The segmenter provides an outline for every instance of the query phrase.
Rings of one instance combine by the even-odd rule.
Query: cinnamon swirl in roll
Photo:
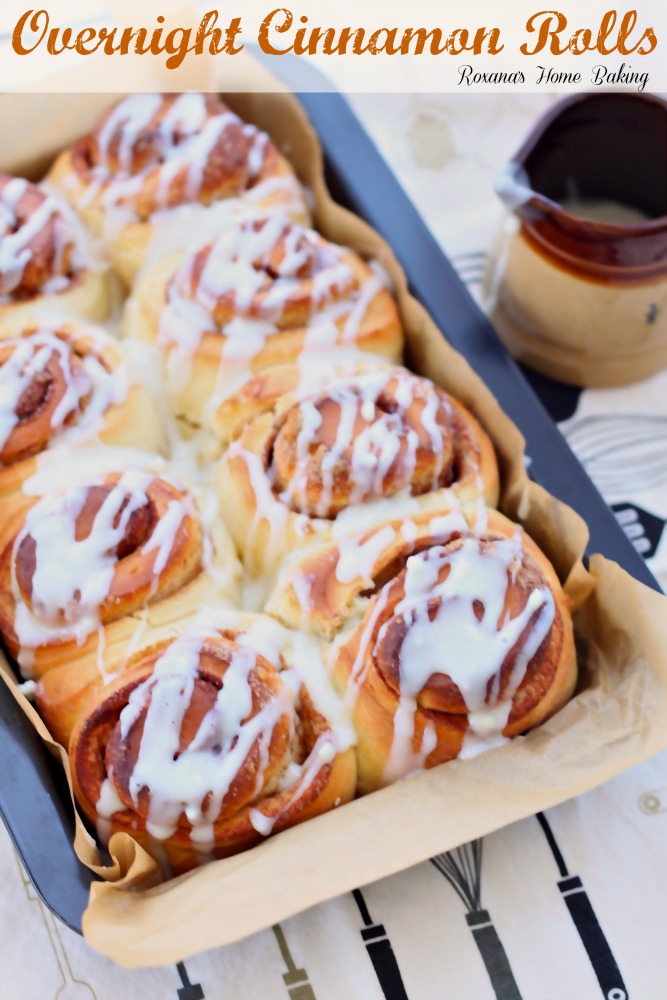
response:
[[[538,725],[563,706],[573,693],[577,672],[570,605],[548,560],[522,529],[494,511],[485,514],[453,509],[386,523],[356,538],[320,548],[290,567],[267,608],[288,624],[299,624],[334,640],[333,673],[358,732],[357,758],[360,792],[372,791],[414,771],[492,748]]]
[[[397,367],[362,368],[324,377],[318,388],[294,366],[274,368],[250,381],[218,410],[215,427],[223,438],[232,439],[240,432],[219,463],[215,478],[222,514],[250,572],[255,575],[274,569],[286,552],[313,541],[343,536],[364,522],[371,524],[399,513],[447,503],[447,498],[495,504],[498,498],[498,470],[494,450],[483,428],[463,406],[430,381]]]
[[[78,446],[95,442],[159,451],[163,446],[163,433],[155,405],[146,387],[133,376],[118,343],[102,329],[61,322],[23,330],[18,336],[0,342],[0,499],[18,490],[36,470],[40,455],[56,446]]]
[[[103,672],[108,659],[118,658],[148,628],[182,619],[204,600],[217,596],[231,599],[236,596],[239,568],[227,534],[197,497],[167,474],[132,470],[104,475],[82,484],[26,502],[0,530],[0,633],[25,676],[38,676],[58,665],[91,655]]]
[[[165,358],[167,382],[175,414],[196,425],[209,422],[219,403],[254,372],[301,358],[304,364],[327,349],[353,348],[397,362],[402,354],[402,332],[397,306],[380,279],[358,255],[289,220],[278,217],[244,221],[185,259],[166,259],[140,281],[126,312],[126,333],[158,344]]]
[[[198,231],[213,233],[228,225],[231,219],[279,211],[305,222],[309,217],[301,188],[290,165],[265,133],[239,119],[213,94],[188,93],[182,94],[136,94],[127,97],[104,113],[93,130],[60,155],[46,180],[60,189],[93,232],[103,240],[116,270],[129,285],[142,265],[145,252],[161,256],[165,241],[172,246],[185,244]],[[219,213],[203,217],[200,208],[221,207]],[[154,232],[158,220],[164,223]]]
[[[13,335],[36,320],[36,312],[61,311],[94,321],[106,320],[117,300],[114,282],[107,268],[97,261],[81,227],[66,207],[50,194],[22,178],[0,174],[0,340]]]
[[[291,635],[273,621],[237,613],[235,627],[193,632],[161,644],[132,660],[127,670],[99,691],[74,729],[70,744],[72,779],[77,802],[104,838],[125,831],[176,874],[204,861],[236,853],[270,835],[347,802],[355,792],[355,765],[349,726],[335,723],[341,707],[334,707],[334,718],[327,714],[332,702],[310,687],[299,669]]]

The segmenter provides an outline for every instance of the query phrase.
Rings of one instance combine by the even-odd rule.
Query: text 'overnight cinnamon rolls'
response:
[[[127,832],[156,855],[174,874],[209,859],[231,855],[274,833],[350,801],[356,786],[353,734],[329,685],[317,650],[269,618],[230,613],[226,629],[194,629],[139,656],[89,704],[73,733],[70,750],[73,783],[78,801],[105,841],[114,832]]]
[[[330,364],[319,380],[301,366],[276,368],[249,381],[217,411],[217,431],[232,442],[216,470],[216,483],[222,514],[251,574],[273,571],[286,552],[314,541],[353,533],[361,520],[369,524],[403,510],[407,512],[444,503],[447,496],[462,501],[496,504],[498,497],[498,470],[492,443],[476,419],[458,402],[430,381],[397,367],[342,368],[337,374]]]
[[[165,239],[178,246],[197,226],[219,231],[233,218],[278,211],[306,222],[310,216],[293,169],[264,132],[241,120],[213,94],[182,94],[136,94],[125,98],[102,115],[93,130],[60,155],[47,178],[49,183],[60,190],[95,235],[101,238],[119,275],[129,284],[143,265],[146,252],[161,255]],[[224,211],[207,217],[189,212],[170,218],[178,209],[215,207]],[[154,229],[158,216],[162,221],[157,234]]]
[[[289,568],[267,608],[285,622],[327,637],[334,644],[331,660],[334,679],[350,712],[358,735],[357,754],[360,792],[368,792],[413,772],[460,757],[470,757],[531,729],[562,707],[574,692],[577,669],[569,602],[548,560],[522,529],[496,512],[454,508],[389,522],[353,538],[318,548]]]
[[[141,279],[126,309],[125,334],[157,344],[164,359],[167,386],[175,414],[195,425],[214,424],[217,407],[249,376],[268,367],[299,360],[302,365],[316,364],[321,353],[352,349],[397,362],[402,356],[403,336],[397,306],[380,277],[358,255],[347,248],[334,245],[315,232],[280,216],[241,222],[185,258],[167,258]]]

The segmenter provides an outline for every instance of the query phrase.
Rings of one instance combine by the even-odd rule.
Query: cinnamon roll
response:
[[[107,268],[97,261],[82,229],[66,207],[50,194],[22,178],[0,174],[0,338],[12,336],[23,327],[35,322],[36,310],[67,312],[95,322],[107,319],[117,301],[114,282]]]
[[[548,560],[522,529],[497,513],[454,509],[386,523],[352,540],[319,548],[290,568],[267,607],[284,621],[306,627],[333,640],[333,676],[351,714],[358,734],[357,755],[359,791],[369,792],[414,771],[495,747],[545,721],[573,695],[577,673],[570,605]]]
[[[337,726],[312,690],[296,668],[290,635],[273,621],[237,613],[238,625],[230,629],[195,631],[162,644],[132,660],[127,670],[99,691],[76,725],[69,745],[73,786],[78,803],[104,839],[116,831],[128,833],[167,867],[167,874],[177,874],[201,862],[237,853],[270,835],[347,802],[355,792],[355,765],[348,726]]]
[[[102,329],[56,322],[23,330],[17,337],[0,342],[0,499],[14,492],[36,471],[39,456],[54,446],[87,444],[93,442],[157,451],[163,448],[163,434],[156,408],[146,387],[133,377],[118,343]]]
[[[191,492],[169,476],[146,471],[129,470],[113,473],[25,503],[0,531],[0,632],[10,653],[17,659],[24,676],[38,676],[58,665],[91,656],[103,672],[109,659],[117,658],[149,628],[183,619],[203,600],[217,596],[232,599],[236,596],[239,569],[229,537],[216,520],[209,526],[210,512]]]
[[[127,97],[104,113],[93,130],[60,155],[46,180],[60,189],[93,232],[105,242],[114,268],[129,285],[142,265],[145,252],[161,255],[165,240],[171,245],[193,237],[193,229],[214,233],[229,223],[230,219],[279,211],[306,222],[309,216],[299,184],[290,165],[266,135],[231,112],[216,95],[189,93],[181,94],[136,94]],[[217,206],[223,210],[209,218],[191,209]],[[162,217],[169,226],[161,226],[158,234],[153,227]],[[187,206],[188,213],[173,214]]]
[[[165,358],[167,383],[175,414],[196,425],[209,423],[219,403],[254,372],[301,358],[305,364],[326,349],[354,348],[398,362],[402,352],[402,332],[397,306],[378,276],[355,252],[328,242],[318,234],[279,216],[266,219],[244,221],[185,259],[166,259],[142,279],[126,309],[126,334],[158,344]]]
[[[495,504],[498,498],[498,470],[494,450],[483,428],[463,406],[428,380],[396,367],[363,368],[325,378],[318,388],[294,366],[273,369],[250,381],[218,410],[216,428],[228,441],[241,431],[219,463],[215,478],[222,514],[250,572],[255,575],[274,569],[286,552],[313,541],[344,536],[365,520],[369,524],[397,514],[445,504],[446,498]]]

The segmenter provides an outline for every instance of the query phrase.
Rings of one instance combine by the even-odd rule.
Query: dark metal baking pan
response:
[[[304,106],[324,148],[328,183],[335,198],[368,221],[389,242],[405,270],[414,295],[423,303],[453,346],[463,354],[495,394],[500,403],[524,433],[535,479],[585,517],[591,533],[590,551],[598,551],[620,563],[632,575],[655,589],[660,589],[514,362],[512,361],[343,97],[325,86],[315,70],[298,60],[280,60],[279,69]],[[87,904],[89,887],[94,876],[80,863],[73,852],[74,822],[67,787],[58,763],[52,759],[5,686],[0,683],[0,758],[4,762],[0,787],[0,813],[39,895],[50,909],[71,928],[81,931],[81,916]]]

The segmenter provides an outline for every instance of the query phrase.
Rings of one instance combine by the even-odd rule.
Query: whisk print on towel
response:
[[[444,854],[437,855],[430,861],[447,880],[467,908],[466,919],[478,948],[498,1000],[522,1000],[504,947],[488,912],[481,905],[481,887],[482,839],[477,839],[466,845]]]

